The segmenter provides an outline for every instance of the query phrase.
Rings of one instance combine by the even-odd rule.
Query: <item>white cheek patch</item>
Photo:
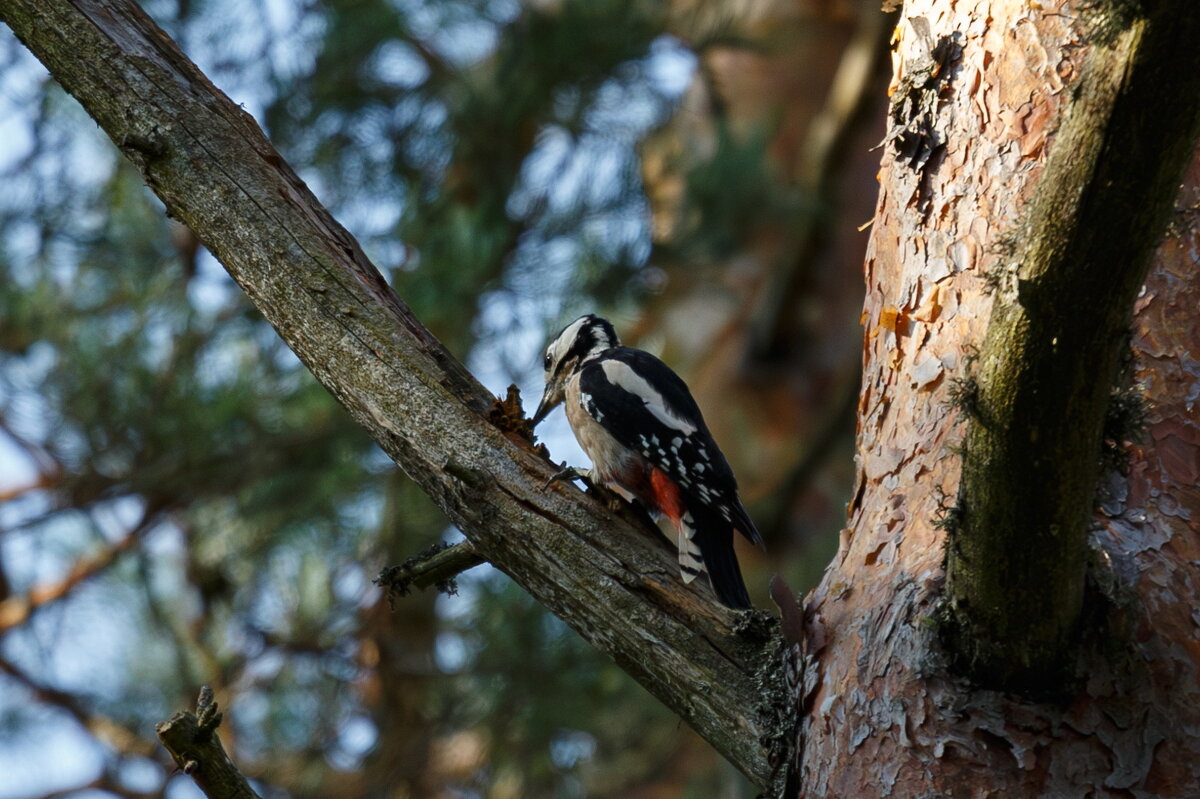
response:
[[[582,328],[587,322],[586,317],[581,317],[567,327],[552,344],[548,351],[551,356],[551,368],[558,364],[565,356]]]
[[[629,366],[621,361],[610,359],[601,361],[601,366],[609,382],[642,400],[647,410],[661,422],[670,428],[681,432],[686,436],[694,434],[698,427],[673,413],[668,407],[663,396]]]

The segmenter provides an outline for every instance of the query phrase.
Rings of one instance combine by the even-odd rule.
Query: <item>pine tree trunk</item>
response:
[[[1126,370],[1145,391],[1149,435],[1127,446],[1128,466],[1102,471],[1100,447],[1087,453],[1076,479],[1097,497],[1074,545],[1062,547],[1057,529],[1027,530],[1029,541],[1007,561],[974,560],[959,539],[994,520],[975,518],[960,489],[973,426],[990,422],[978,405],[985,392],[988,327],[1014,275],[1020,309],[1031,309],[1029,236],[1061,236],[1066,257],[1090,247],[1095,282],[1054,296],[1063,314],[1093,314],[1097,330],[1106,322],[1089,297],[1116,287],[1123,264],[1105,263],[1103,249],[1152,248],[1160,229],[1142,213],[1174,195],[1175,180],[1156,193],[1112,195],[1094,208],[1111,183],[1088,184],[1077,207],[1084,214],[1125,213],[1126,225],[1069,224],[1043,231],[1029,230],[1039,192],[1055,173],[1056,138],[1066,139],[1068,105],[1102,88],[1090,62],[1104,46],[1118,50],[1140,34],[1101,2],[1108,17],[1081,18],[1077,7],[1039,8],[1024,2],[951,3],[915,0],[905,3],[891,130],[881,175],[882,191],[866,266],[865,375],[859,402],[858,483],[838,556],[807,604],[810,655],[801,796],[1194,796],[1200,788],[1200,652],[1197,641],[1200,432],[1193,403],[1200,389],[1200,282],[1196,268],[1199,159],[1195,159],[1195,83],[1168,91],[1161,105],[1178,104],[1177,117],[1144,108],[1151,125],[1177,125],[1175,142],[1102,154],[1093,174],[1147,157],[1150,168],[1172,159],[1192,163],[1170,225],[1134,307],[1131,365],[1065,352],[1063,371],[1088,370],[1105,397]],[[1027,590],[1065,593],[1063,604],[1041,606],[1027,622],[1031,630],[1057,614],[1067,614],[1063,671],[1044,669],[1044,693],[1028,680],[1018,684],[1027,697],[978,686],[998,678],[994,663],[963,662],[954,613],[991,613],[994,607],[953,608],[944,576],[949,553],[1017,594]],[[1031,638],[1017,637],[991,661],[1017,660]],[[1140,62],[1129,59],[1114,85],[1136,84]],[[1042,500],[1038,496],[1007,496],[1018,511]],[[1104,136],[1120,130],[1120,98]],[[1044,493],[1057,502],[1068,490],[1055,482]],[[1095,421],[1081,416],[1064,420],[1083,429]],[[1155,51],[1165,52],[1160,17]],[[1058,339],[1031,344],[1049,353]],[[1182,77],[1168,71],[1155,75],[1159,82]]]

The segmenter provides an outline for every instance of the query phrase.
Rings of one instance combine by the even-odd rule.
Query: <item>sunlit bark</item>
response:
[[[1044,688],[1053,695],[1026,699],[970,685],[946,628],[944,569],[948,532],[961,537],[990,522],[958,508],[964,436],[977,419],[978,357],[985,346],[997,275],[1024,245],[1021,226],[1048,172],[1045,165],[1067,104],[1077,98],[1093,51],[1075,7],[1035,7],[1023,2],[950,3],[906,2],[892,100],[896,114],[881,176],[882,191],[867,262],[864,383],[859,403],[859,477],[837,559],[809,603],[812,668],[803,781],[809,795],[862,796],[982,796],[1193,795],[1197,788],[1198,736],[1199,657],[1192,611],[1198,596],[1194,565],[1200,497],[1194,490],[1199,436],[1191,403],[1199,385],[1191,357],[1198,346],[1195,212],[1179,212],[1136,305],[1133,369],[1151,409],[1149,439],[1131,446],[1129,475],[1111,471],[1101,478],[1099,441],[1083,466],[1089,486],[1102,482],[1103,498],[1073,562],[1035,537],[1025,540],[1025,573],[994,560],[969,564],[1017,590],[1074,590],[1079,648],[1065,650],[1072,673],[1062,682],[1051,672]],[[1153,243],[1157,230],[1108,225],[1083,231],[1124,246],[1139,238]],[[1056,297],[1063,313],[1085,316],[1095,311],[1066,285]],[[1175,136],[1191,136],[1195,99],[1184,96]],[[1177,205],[1194,207],[1200,164],[1193,166]],[[1079,571],[1074,585],[1036,585],[1065,569]],[[1151,205],[1176,191],[1169,184],[1155,196],[1109,198]],[[1009,649],[993,654],[1017,659],[1027,641],[1000,639]],[[1108,395],[1107,366],[1083,363]],[[1109,186],[1089,183],[1082,192],[1097,200]],[[1093,424],[1079,416],[1051,420],[1061,426]],[[1043,358],[1057,342],[1033,342]],[[1007,501],[1018,506],[1034,498],[1010,494]],[[1091,589],[1085,592],[1083,573],[1091,562]],[[1047,618],[1073,609],[1046,606]],[[1053,497],[1059,485],[1036,486]]]
[[[1165,796],[1194,795],[1200,759],[1200,650],[1196,646],[1200,439],[1192,404],[1199,395],[1195,210],[1200,164],[1193,166],[1168,239],[1135,305],[1133,375],[1147,388],[1149,437],[1130,448],[1129,470],[1106,475],[1090,541],[1094,591],[1075,587],[1078,679],[1052,683],[1054,696],[1023,699],[972,686],[963,676],[944,608],[947,531],[971,535],[958,509],[962,442],[978,416],[974,355],[987,351],[989,312],[1005,272],[1030,206],[1051,171],[1044,167],[1098,42],[1118,39],[1135,24],[1130,4],[1089,4],[1102,16],[1084,21],[1076,8],[1003,0],[960,6],[938,0],[906,3],[879,200],[866,267],[865,374],[858,406],[858,477],[840,552],[808,604],[808,665],[800,791],[811,796],[1062,795],[1128,791]],[[769,789],[777,778],[766,751],[791,719],[772,726],[771,712],[789,708],[779,690],[774,631],[758,616],[738,618],[712,603],[702,587],[681,588],[668,548],[569,487],[542,488],[552,468],[528,444],[511,410],[496,415],[494,401],[418,323],[245,115],[216,90],[135,5],[117,0],[0,0],[2,17],[92,114],[175,215],[200,235],[315,375],[466,533],[476,548],[648,687],[759,785]],[[1200,40],[1186,2],[1143,3],[1184,42]],[[1082,569],[1078,546],[1048,568],[1001,576],[1030,586],[1064,566]],[[1148,222],[1130,232],[1100,214],[1101,235],[1156,237]],[[1195,108],[1181,101],[1182,120],[1155,119],[1155,124],[1194,131]],[[1094,202],[1114,185],[1086,181],[1078,194]],[[1157,184],[1158,194],[1132,200],[1152,207],[1174,189]],[[1092,424],[1095,420],[1058,417],[1054,425]]]

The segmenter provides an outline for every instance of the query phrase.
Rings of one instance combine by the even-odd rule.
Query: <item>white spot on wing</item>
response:
[[[698,430],[694,424],[678,416],[669,409],[662,395],[628,365],[620,361],[610,359],[601,361],[601,366],[609,382],[636,396],[642,400],[649,412],[664,424],[687,435],[694,434]]]
[[[596,421],[603,421],[603,415],[596,405],[591,395],[587,393],[580,393],[580,403],[588,414],[593,417]]]

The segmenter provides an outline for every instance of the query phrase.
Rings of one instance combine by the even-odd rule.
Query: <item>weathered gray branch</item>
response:
[[[160,740],[183,772],[192,777],[196,784],[209,799],[261,799],[226,754],[216,731],[222,717],[209,686],[203,686],[199,693],[196,712],[180,711],[169,720],[155,726]]]
[[[958,524],[948,552],[948,594],[952,611],[951,642],[969,672],[983,681],[1015,689],[1053,686],[1077,647],[1088,557],[1087,534],[1099,470],[1102,433],[1121,354],[1126,351],[1132,307],[1200,132],[1200,17],[1192,0],[1122,3],[1100,0],[1081,19],[1092,40],[1082,72],[1060,124],[1044,174],[1012,247],[1011,262],[998,276],[991,320],[979,357],[961,484]]]
[[[765,742],[781,734],[764,721],[762,679],[775,680],[777,632],[757,614],[736,614],[717,605],[700,581],[684,588],[667,547],[566,484],[541,489],[554,469],[519,436],[488,419],[494,400],[411,314],[363,255],[357,243],[321,206],[265,138],[252,118],[216,89],[143,12],[128,0],[0,0],[0,16],[137,166],[169,212],[196,232],[305,364],[395,460],[448,514],[486,559],[508,574],[660,698],[762,788],[774,780]]]

